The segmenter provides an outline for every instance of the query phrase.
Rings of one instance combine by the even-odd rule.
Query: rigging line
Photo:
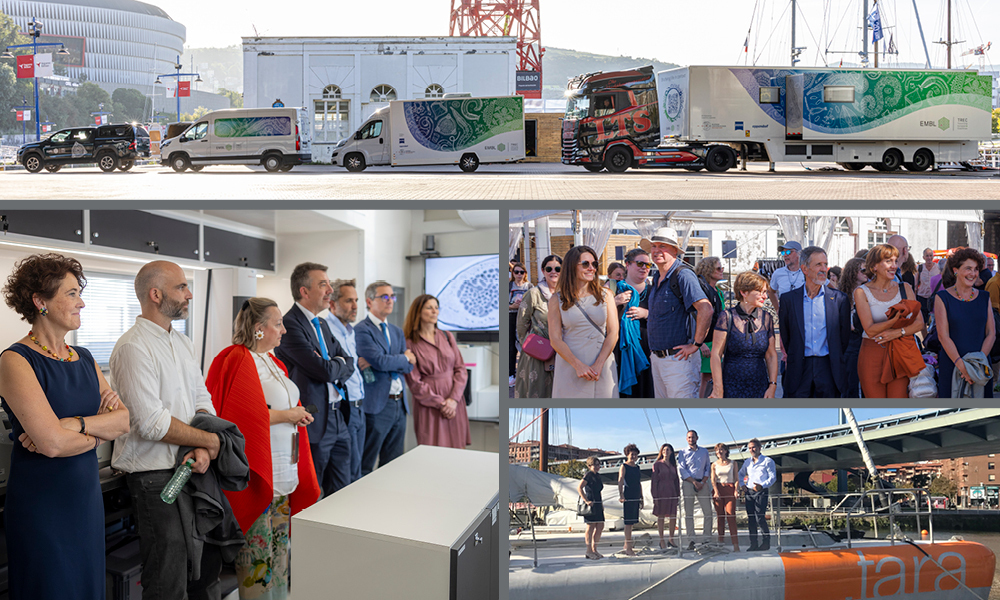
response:
[[[764,47],[766,48],[778,27],[778,21],[780,21],[787,11],[788,5],[786,7],[775,21],[775,24],[767,38],[764,43]],[[754,58],[754,64],[757,64],[757,60],[762,56],[763,52],[762,50],[761,53],[757,54]]]
[[[565,408],[565,415],[567,427],[567,443],[571,446],[573,442],[572,437],[571,408]]]
[[[753,17],[757,14],[757,10],[760,0],[755,0],[754,8],[751,14],[750,24],[748,27],[746,38],[746,45],[744,49],[745,50],[741,50],[741,54],[743,54],[744,63],[745,65],[749,55],[749,39],[751,32],[753,29]],[[736,62],[738,63],[738,59]]]
[[[666,441],[667,437],[663,429],[662,421],[659,417],[658,412],[658,410],[654,408],[654,413],[657,417],[658,422],[661,430],[661,433]]]
[[[728,424],[724,416],[721,411],[721,408],[717,408],[718,411],[734,443],[734,448],[737,444],[735,438],[735,437]]]
[[[678,411],[683,422],[685,427],[685,432],[690,431],[691,429],[688,425],[684,416],[683,413],[682,409],[678,408]]]
[[[806,28],[809,33],[812,40],[816,46],[817,58],[823,62],[824,66],[829,66],[826,60],[825,55],[820,54],[820,44],[816,37],[811,30],[809,26],[808,22],[803,15],[802,21]]]
[[[655,435],[651,422],[648,415],[647,409],[643,408],[643,412],[649,426],[651,434],[653,438],[654,444],[657,448],[659,447]]]

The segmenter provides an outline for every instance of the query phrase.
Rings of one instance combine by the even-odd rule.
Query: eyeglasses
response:
[[[592,268],[596,269],[597,267],[597,263],[596,261],[590,262],[592,261],[582,261],[579,263],[584,269],[588,269]]]
[[[556,266],[554,267],[550,266],[546,266],[545,268],[544,266],[544,271],[548,273],[554,272],[559,273],[561,270],[561,266]]]
[[[641,268],[650,269],[654,266],[654,264],[650,262],[634,261],[634,264]]]
[[[720,265],[721,266],[716,267],[716,270],[720,270],[724,271],[724,267]]]
[[[391,301],[395,301],[397,297],[394,293],[390,295],[380,295],[375,297],[382,300],[385,302]]]
[[[523,270],[515,270],[512,272],[516,275],[524,274],[527,272]]]

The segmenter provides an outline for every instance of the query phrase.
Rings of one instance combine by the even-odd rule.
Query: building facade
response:
[[[306,106],[312,115],[313,161],[328,162],[336,144],[356,131],[370,115],[393,100],[433,98],[449,93],[468,93],[474,96],[510,96],[515,93],[516,39],[512,37],[399,37],[370,38],[244,37],[244,107],[269,107],[279,101],[285,106]]]
[[[612,456],[614,453],[594,448],[584,449],[568,444],[549,445],[548,458],[550,463],[559,461],[576,460],[582,461],[591,456]],[[514,464],[527,464],[540,459],[540,442],[536,440],[530,440],[526,442],[509,442],[509,463]]]

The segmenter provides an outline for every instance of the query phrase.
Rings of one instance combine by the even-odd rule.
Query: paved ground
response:
[[[30,174],[23,170],[0,171],[0,199],[236,199],[515,200],[695,200],[708,199],[875,200],[946,199],[979,200],[1000,198],[1000,175],[996,172],[965,173],[960,171],[880,173],[870,169],[858,172],[808,170],[797,163],[780,163],[776,173],[768,173],[765,165],[752,165],[747,172],[732,171],[723,174],[693,173],[681,170],[631,170],[623,174],[589,173],[578,167],[539,163],[487,166],[472,174],[463,173],[456,167],[371,168],[357,175],[335,167],[318,165],[299,167],[288,173],[266,173],[259,167],[229,166],[208,167],[200,173],[177,173],[162,167],[138,166],[129,172],[103,173],[95,167],[68,168],[56,173]]]

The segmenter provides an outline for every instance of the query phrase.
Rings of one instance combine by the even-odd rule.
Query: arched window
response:
[[[386,84],[381,84],[374,87],[370,94],[370,102],[389,102],[397,99],[397,95],[395,90],[393,87]]]
[[[322,93],[322,98],[314,101],[314,132],[313,141],[318,142],[336,142],[350,135],[349,127],[350,123],[349,99],[342,99],[342,92],[339,86],[331,84],[324,87]]]
[[[444,88],[440,84],[432,83],[425,90],[425,98],[438,98],[443,97],[444,93]]]
[[[879,244],[885,244],[888,237],[889,225],[888,220],[884,218],[876,218],[873,228],[868,232],[868,247],[871,248]]]
[[[835,233],[847,234],[851,234],[851,222],[850,218],[846,217],[838,217],[837,223],[835,227]]]
[[[323,94],[322,95],[324,99],[341,99],[341,89],[336,85],[331,85],[326,86],[323,90]]]

